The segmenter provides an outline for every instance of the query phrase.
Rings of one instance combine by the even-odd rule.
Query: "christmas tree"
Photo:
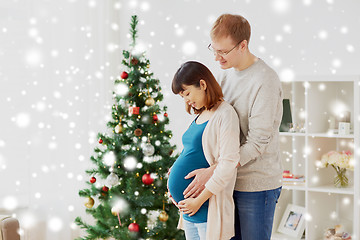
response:
[[[86,212],[94,217],[94,224],[87,223],[78,216],[75,221],[77,225],[86,230],[86,236],[78,239],[184,239],[183,233],[177,229],[178,211],[167,198],[167,173],[176,158],[173,153],[174,147],[168,142],[172,136],[172,132],[164,128],[169,122],[166,106],[158,106],[163,99],[159,80],[154,78],[149,68],[150,62],[143,53],[136,55],[133,51],[136,45],[138,16],[132,16],[130,33],[132,38],[131,51],[123,51],[123,61],[124,71],[120,75],[120,79],[115,80],[115,88],[114,95],[115,103],[112,108],[112,120],[106,125],[112,130],[112,134],[98,134],[99,146],[94,149],[95,153],[91,158],[96,167],[85,172],[89,175],[88,188],[79,191],[79,195],[85,199]]]

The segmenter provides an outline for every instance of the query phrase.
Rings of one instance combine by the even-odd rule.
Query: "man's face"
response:
[[[219,61],[221,69],[228,69],[234,67],[234,68],[238,67],[239,64],[241,60],[241,45],[243,44],[234,42],[232,38],[228,36],[229,37],[224,37],[216,39],[217,40],[212,40],[211,46],[210,46],[213,50],[215,58],[215,61]]]

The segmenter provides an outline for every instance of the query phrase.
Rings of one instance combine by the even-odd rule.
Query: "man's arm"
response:
[[[213,174],[215,167],[216,169],[216,164],[207,168],[203,168],[195,170],[191,172],[186,176],[185,175],[185,179],[189,179],[193,177],[195,177],[193,180],[183,192],[185,199],[190,197],[193,198],[197,197],[203,191],[205,187],[205,183],[210,179]]]
[[[279,131],[277,125],[280,125],[282,113],[282,92],[280,82],[276,80],[271,81],[269,79],[257,90],[257,94],[252,107],[248,123],[248,131],[246,141],[240,148],[240,165],[244,166],[250,161],[257,158],[263,154],[271,141],[275,132]],[[277,76],[273,76],[275,79]],[[277,126],[276,129],[273,127]]]

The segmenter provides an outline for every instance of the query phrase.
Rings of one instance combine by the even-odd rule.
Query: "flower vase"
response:
[[[346,168],[344,168],[336,167],[332,165],[334,169],[335,169],[337,174],[334,180],[334,183],[335,187],[342,188],[348,187],[348,177],[346,175]]]

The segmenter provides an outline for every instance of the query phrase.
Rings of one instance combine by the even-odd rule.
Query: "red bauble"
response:
[[[151,176],[151,175],[147,173],[148,174],[144,174],[142,177],[142,181],[145,185],[149,185],[153,183],[154,181],[154,180]]]
[[[102,138],[101,140],[100,138],[99,143],[102,144],[103,142]]]
[[[158,121],[158,117],[155,113],[155,115],[153,115],[153,121],[156,122]]]
[[[103,186],[102,190],[105,192],[108,192],[109,190],[110,189],[106,186]]]
[[[128,73],[124,71],[123,71],[120,76],[121,76],[122,79],[127,79],[128,77]]]
[[[128,227],[129,231],[134,232],[139,232],[140,228],[138,224],[136,223],[131,223]]]
[[[96,178],[95,177],[91,177],[90,179],[90,183],[92,183],[92,184],[96,182]]]
[[[164,113],[164,116],[167,117],[168,117],[168,113]]]

